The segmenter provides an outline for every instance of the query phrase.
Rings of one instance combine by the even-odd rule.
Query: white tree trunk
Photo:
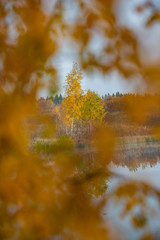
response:
[[[70,132],[71,136],[72,136],[73,131],[73,127],[74,119],[72,119]]]

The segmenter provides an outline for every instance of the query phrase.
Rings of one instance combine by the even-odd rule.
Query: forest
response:
[[[96,92],[89,90],[83,90],[81,86],[82,80],[83,79],[82,72],[79,68],[77,63],[74,63],[71,72],[66,76],[65,85],[65,92],[64,96],[56,94],[45,99],[41,97],[41,98],[37,100],[37,106],[41,114],[51,116],[53,123],[56,122],[56,128],[57,136],[64,136],[62,135],[71,136],[76,141],[85,141],[94,131],[98,126],[103,125],[109,126],[116,132],[117,136],[122,137],[137,136],[141,137],[153,136],[153,132],[160,122],[160,94],[151,94],[147,93],[143,94],[126,93],[124,94],[117,92],[110,95],[109,93],[101,97]],[[145,103],[146,105],[145,109],[141,108]],[[134,109],[134,105],[139,107]],[[40,138],[41,133],[39,133]]]

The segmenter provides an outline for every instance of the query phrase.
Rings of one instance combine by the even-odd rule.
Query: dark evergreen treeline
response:
[[[118,98],[127,97],[125,96],[130,97],[142,97],[140,98],[147,97],[156,97],[160,95],[158,94],[153,94],[155,95],[149,94],[147,94],[147,93],[143,95],[141,94],[131,93],[127,93],[123,94],[117,91],[116,93],[111,93],[113,94],[108,93],[104,95],[103,94],[101,98],[106,101],[108,101],[115,97],[115,98],[120,97]],[[61,103],[64,98],[62,95],[63,94],[57,94],[54,96],[50,96],[48,97],[47,95],[46,99],[45,99],[42,97],[39,99],[50,100],[52,100],[53,103],[57,105],[57,104],[61,104]]]
[[[122,93],[118,92],[114,93],[116,94],[112,93],[114,94],[107,93],[109,94],[102,95],[102,99],[107,100],[108,100],[112,97],[121,97],[124,95]]]
[[[142,94],[128,93],[123,94],[118,91],[115,93],[111,93],[113,94],[108,93],[104,95],[103,94],[101,98],[106,101],[108,101],[114,98],[114,97],[117,98],[117,97],[120,98],[128,96],[129,97],[138,97],[138,96],[142,98],[145,97],[156,97],[160,95],[158,94],[153,94],[155,95],[149,94],[147,94],[147,93],[143,95]],[[50,100],[52,100],[53,103],[57,105],[57,104],[61,104],[61,103],[64,98],[62,95],[63,94],[57,94],[54,96],[50,96],[48,97],[47,95],[46,99],[45,99],[42,97],[39,99]]]
[[[47,100],[51,99],[52,100],[55,105],[56,103],[56,105],[61,103],[63,99],[62,95],[60,94],[61,95],[55,94],[57,95],[48,97],[47,97],[46,101]]]

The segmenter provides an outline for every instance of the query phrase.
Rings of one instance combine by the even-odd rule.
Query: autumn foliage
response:
[[[80,126],[82,127],[87,126],[87,127],[90,133],[92,126],[102,123],[105,114],[104,113],[104,107],[102,101],[102,99],[96,93],[89,90],[85,93],[82,89],[81,85],[82,77],[82,73],[78,66],[76,62],[73,66],[71,73],[68,74],[66,78],[65,87],[65,96],[63,101],[62,102],[60,107],[61,115],[62,122],[66,125],[66,134],[70,134],[72,136],[75,125],[80,128]]]
[[[104,216],[105,209],[109,201],[126,202],[123,215],[129,215],[134,226],[143,230],[142,239],[156,239],[155,235],[150,228],[147,219],[150,215],[148,197],[154,196],[157,202],[160,203],[160,191],[151,185],[143,182],[136,181],[126,182],[107,193],[107,183],[115,174],[109,166],[114,156],[117,139],[116,133],[112,127],[101,124],[93,134],[91,146],[95,152],[94,158],[87,161],[83,155],[78,152],[72,139],[66,136],[59,139],[54,138],[49,157],[36,153],[30,146],[30,136],[26,119],[35,114],[37,122],[44,124],[46,132],[45,136],[55,136],[55,130],[52,120],[47,114],[41,115],[37,109],[37,96],[42,88],[48,89],[49,93],[56,93],[59,81],[56,67],[53,62],[65,42],[74,47],[78,53],[80,65],[85,72],[92,73],[97,70],[104,74],[116,71],[128,81],[133,77],[142,78],[147,90],[152,92],[160,90],[160,75],[159,60],[146,62],[141,55],[139,40],[133,30],[119,22],[118,15],[118,0],[101,0],[85,1],[62,0],[58,1],[28,0],[21,1],[11,0],[1,0],[0,5],[0,136],[0,239],[4,240],[11,239],[26,240],[70,239],[89,240],[120,239],[121,232],[112,236],[114,227]],[[83,93],[80,84],[82,77],[76,65],[66,79],[66,95],[62,103],[63,109],[63,117],[68,131],[72,131],[77,121],[81,121],[81,124],[102,122],[104,112],[102,103],[97,95],[90,91]],[[137,122],[144,123],[148,113],[154,108],[156,100],[146,98],[144,99],[139,98],[134,101],[127,100],[123,104],[127,115]],[[143,15],[145,10],[150,9],[150,15],[146,20],[146,27],[150,28],[154,23],[159,23],[159,8],[150,0],[143,4],[137,4],[138,13]],[[91,45],[96,33],[103,40],[107,39],[107,43],[103,45],[101,51],[95,52]],[[158,138],[160,135],[160,127],[159,122],[153,130]],[[72,8],[78,12],[72,18],[67,10]],[[133,210],[138,206],[140,210],[138,215]]]

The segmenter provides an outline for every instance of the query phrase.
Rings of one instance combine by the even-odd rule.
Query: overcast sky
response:
[[[149,16],[150,12],[146,10],[144,14],[140,14],[136,12],[135,8],[137,5],[137,3],[146,2],[138,0],[121,0],[120,3],[121,3],[118,7],[120,11],[119,20],[121,24],[131,27],[137,36],[139,40],[140,46],[140,50],[144,53],[145,59],[142,60],[147,59],[147,55],[151,60],[151,58],[155,59],[159,58],[160,54],[157,50],[159,45],[160,39],[160,28],[159,24],[155,24],[152,28],[147,29],[144,27],[146,18]],[[140,79],[134,79],[127,81],[115,72],[108,75],[103,76],[99,73],[95,73],[91,76],[89,76],[84,73],[83,74],[82,86],[84,90],[90,89],[95,91],[101,95],[108,93],[112,94],[118,91],[122,93],[134,92],[138,92],[142,93],[145,92],[145,86],[141,84]],[[64,94],[64,84],[65,78],[68,72],[70,72],[72,68],[73,62],[78,62],[78,55],[74,47],[70,48],[69,46],[65,45],[55,57],[53,62],[54,66],[58,69],[59,79],[60,79],[59,90],[60,93]],[[98,49],[101,45],[100,39],[94,47]],[[45,96],[48,94],[43,90],[39,95]],[[153,0],[158,8],[159,6],[159,0]],[[73,12],[73,8],[72,11],[70,9],[69,15],[72,19]]]
[[[141,85],[140,80],[136,79],[133,79],[129,81],[122,78],[117,72],[113,72],[105,76],[104,77],[101,73],[95,72],[91,75],[88,75],[83,72],[82,88],[85,90],[89,89],[94,91],[98,93],[99,95],[103,95],[108,93],[113,94],[111,93],[115,93],[118,91],[122,93],[135,92],[139,92],[143,93],[144,91],[144,86]],[[64,82],[66,78],[67,73],[69,73],[72,69],[73,62],[78,62],[78,58],[76,54],[72,52],[72,50],[65,51],[58,56],[56,56],[56,60],[55,65],[57,67],[59,74],[60,84],[60,88],[59,92],[63,94],[64,94]]]

